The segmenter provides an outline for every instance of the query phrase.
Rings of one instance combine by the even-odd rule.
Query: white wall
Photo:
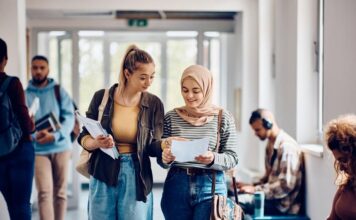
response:
[[[287,1],[283,0],[276,0],[276,22],[275,26],[276,34],[275,43],[276,65],[276,94],[275,113],[279,126],[285,130],[294,137],[296,137],[296,95],[297,61],[297,0],[291,0]]]
[[[356,1],[352,0],[325,0],[325,36],[324,43],[325,47],[324,62],[324,89],[325,93],[324,100],[324,122],[326,122],[333,118],[341,114],[350,113],[356,113],[356,104],[355,100],[356,88],[356,45],[355,41],[356,37]]]
[[[27,80],[26,75],[26,22],[25,18],[26,12],[26,4],[25,0],[0,0],[0,13],[3,19],[0,19],[0,37],[7,43],[8,49],[8,63],[6,67],[5,66],[5,71],[10,75],[18,76],[25,85]]]
[[[260,152],[259,143],[251,131],[248,121],[251,111],[258,107],[258,30],[258,0],[250,0],[239,16],[237,20],[235,29],[236,33],[236,42],[241,46],[237,46],[236,69],[237,70],[236,74],[242,73],[239,75],[235,76],[235,79],[241,79],[241,120],[240,124],[241,128],[239,135],[240,144],[239,147],[239,167],[242,167],[252,169],[258,169],[260,162],[259,158]]]
[[[275,72],[273,60],[275,41],[274,43],[275,33],[275,23],[274,25],[275,17],[275,0],[266,0],[264,1],[259,1],[258,12],[258,34],[259,48],[258,73],[259,77],[258,82],[258,92],[259,100],[258,107],[266,108],[274,112],[275,108]]]

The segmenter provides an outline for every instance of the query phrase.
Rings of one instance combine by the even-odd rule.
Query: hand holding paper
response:
[[[172,154],[176,157],[175,161],[180,162],[188,162],[195,161],[195,158],[200,155],[204,155],[208,150],[209,142],[209,138],[201,138],[203,139],[199,139],[188,141],[180,141],[174,140],[173,139],[171,148]]]
[[[198,155],[196,158],[195,156],[195,160],[199,163],[207,165],[211,164],[214,160],[214,153],[210,151],[206,151],[204,154]]]
[[[78,119],[85,127],[88,131],[90,135],[100,143],[103,145],[106,145],[106,142],[109,141],[108,135],[106,131],[101,125],[99,121],[96,121],[92,119],[81,116],[78,111],[75,111],[76,115]],[[113,145],[114,146],[110,146],[107,148],[100,147],[100,150],[107,154],[114,159],[116,159],[119,157],[119,153],[115,146]]]

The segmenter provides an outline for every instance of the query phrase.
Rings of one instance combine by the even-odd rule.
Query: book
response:
[[[39,131],[44,129],[48,129],[48,131],[53,132],[58,130],[59,128],[60,130],[61,125],[58,119],[53,112],[51,112],[49,113],[37,120],[36,119],[35,126],[36,131]]]

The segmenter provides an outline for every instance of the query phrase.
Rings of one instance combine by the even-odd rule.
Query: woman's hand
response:
[[[172,140],[187,141],[187,139],[186,138],[178,137],[169,137],[165,139],[162,139],[161,145],[162,151],[162,161],[167,164],[168,164],[175,160],[175,156],[172,154],[171,149]]]
[[[163,151],[166,148],[171,148],[172,142],[173,140],[184,141],[188,141],[188,139],[180,137],[167,137],[169,138],[162,139],[161,142],[161,147]]]
[[[214,156],[213,152],[209,151],[208,151],[203,154],[196,157],[195,158],[196,161],[202,164],[208,165],[212,163],[214,160]]]
[[[162,161],[166,164],[168,164],[175,160],[175,156],[172,154],[170,146],[169,148],[167,147],[166,149],[165,147],[162,153]]]
[[[115,144],[112,136],[110,135],[100,135],[95,138],[93,143],[91,144],[97,147],[98,148],[111,148],[116,145]]]

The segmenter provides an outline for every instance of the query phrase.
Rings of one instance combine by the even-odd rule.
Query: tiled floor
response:
[[[88,219],[87,214],[87,208],[88,190],[82,190],[80,195],[79,208],[79,209],[72,210],[68,210],[66,220],[86,220]],[[153,190],[154,202],[154,214],[153,219],[156,220],[163,220],[164,218],[162,212],[161,213],[160,203],[162,192],[162,185],[156,185],[158,186],[154,186]],[[34,211],[32,217],[33,220],[38,220],[39,216],[37,211]]]

